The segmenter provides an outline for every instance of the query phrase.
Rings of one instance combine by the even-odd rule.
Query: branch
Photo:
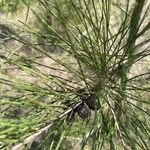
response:
[[[61,119],[65,116],[70,112],[81,104],[81,102],[79,102],[75,104],[69,108],[64,112],[56,119],[55,119],[53,123],[50,124],[41,129],[36,133],[30,136],[23,140],[23,142],[18,144],[11,148],[11,150],[26,150],[30,149],[31,146],[33,142],[40,141],[43,135],[49,132],[52,126],[56,123],[57,123],[57,121]]]

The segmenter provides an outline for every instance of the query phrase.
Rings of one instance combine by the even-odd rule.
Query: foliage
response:
[[[149,46],[149,32],[150,24],[146,22],[149,11],[150,4],[146,0],[133,2],[127,0],[120,4],[114,0],[110,1],[96,0],[61,1],[66,5],[62,5],[59,1],[39,0],[39,4],[51,17],[55,19],[60,26],[60,30],[56,29],[55,25],[49,24],[42,14],[37,13],[33,11],[39,22],[47,32],[38,31],[25,24],[22,30],[32,35],[32,38],[41,38],[44,42],[44,46],[59,48],[63,51],[62,55],[51,54],[43,49],[40,42],[32,42],[25,40],[24,36],[13,35],[12,38],[28,47],[32,48],[34,54],[29,56],[24,55],[18,50],[8,50],[6,55],[0,55],[3,63],[16,68],[22,73],[29,76],[33,79],[29,81],[19,76],[14,76],[9,73],[5,72],[3,68],[1,70],[2,77],[0,82],[7,87],[1,95],[2,115],[2,122],[0,135],[0,139],[3,139],[1,146],[12,146],[11,144],[18,142],[28,135],[41,128],[51,121],[54,124],[48,134],[43,137],[36,149],[42,149],[46,146],[47,149],[60,149],[67,137],[75,135],[77,127],[71,128],[79,124],[82,129],[78,136],[82,137],[81,148],[82,150],[89,142],[93,150],[98,150],[107,148],[112,149],[149,149],[149,137],[150,133],[149,116],[149,98],[143,98],[143,92],[147,94],[150,90],[149,84],[146,80],[142,85],[138,80],[150,74],[149,72],[131,76],[133,66],[138,62],[149,56],[150,52]],[[23,113],[16,119],[11,118],[12,122],[10,122],[5,113],[13,106],[25,107]],[[72,109],[62,117],[55,120],[52,117],[60,114],[69,107]],[[41,58],[45,58],[49,61],[48,65],[41,62]],[[72,11],[64,11],[69,9],[72,5]],[[14,139],[14,133],[18,140]],[[79,106],[73,107],[75,103]],[[66,119],[71,116],[71,120]],[[70,112],[74,114],[75,116],[71,115]],[[29,122],[30,118],[33,121]]]
[[[11,13],[9,12],[13,13],[17,12],[15,11],[21,10],[25,7],[31,3],[31,1],[29,0],[24,1],[26,0],[0,0],[0,12]],[[36,0],[32,0],[32,4],[34,1]]]

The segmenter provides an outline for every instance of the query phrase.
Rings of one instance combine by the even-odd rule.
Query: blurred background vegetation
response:
[[[149,24],[150,2],[147,0],[105,0],[34,0],[0,0],[0,113],[0,149],[7,149],[18,150],[22,149],[45,150],[54,150],[85,149],[92,150],[109,149],[113,150],[118,149],[148,150],[150,146],[148,141],[150,140],[150,123],[149,119],[150,111],[150,54],[150,22]],[[16,145],[22,143],[27,137],[31,137],[26,144]],[[51,124],[53,125],[46,131],[41,130]],[[40,132],[39,136],[33,138],[32,135]]]

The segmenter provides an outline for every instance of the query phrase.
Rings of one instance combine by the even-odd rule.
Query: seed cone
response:
[[[98,107],[98,102],[96,101],[96,97],[92,94],[91,94],[85,98],[84,101],[88,106],[91,110],[95,111]]]
[[[80,105],[76,108],[76,111],[78,114],[80,118],[84,119],[88,119],[89,118],[91,114],[90,110],[86,104],[84,103]]]

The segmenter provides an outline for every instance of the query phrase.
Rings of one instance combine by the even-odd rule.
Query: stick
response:
[[[11,148],[11,150],[26,150],[30,149],[31,146],[33,142],[38,141],[41,139],[42,135],[43,135],[49,132],[51,128],[55,123],[56,122],[60,119],[67,115],[67,114],[77,107],[82,103],[80,102],[76,104],[75,104],[64,112],[55,120],[54,121],[54,122],[48,125],[41,129],[36,133],[30,136],[23,140],[23,142],[18,144]]]

